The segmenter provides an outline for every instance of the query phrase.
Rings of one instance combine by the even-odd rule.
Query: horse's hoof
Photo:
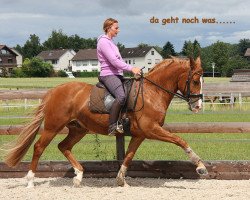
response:
[[[207,169],[205,168],[196,168],[196,172],[200,175],[207,175],[208,173]]]
[[[116,178],[117,184],[118,186],[123,187],[130,187],[130,185],[126,183],[125,179],[123,178],[118,177]]]
[[[130,185],[125,182],[123,186],[124,187],[130,187]]]
[[[73,179],[73,186],[76,187],[80,187],[81,181],[75,177]]]
[[[117,185],[123,187],[125,184],[125,180],[119,177],[116,178],[117,184]]]
[[[34,183],[27,183],[29,184],[25,187],[28,188],[34,188],[34,186],[35,188]]]

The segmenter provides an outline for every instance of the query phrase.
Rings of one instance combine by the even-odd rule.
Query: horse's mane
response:
[[[149,75],[153,72],[159,69],[164,67],[164,68],[169,66],[173,63],[176,62],[182,66],[185,66],[190,65],[190,60],[186,58],[182,58],[172,57],[168,59],[165,59],[159,63],[157,64],[152,68],[148,71],[147,75]]]

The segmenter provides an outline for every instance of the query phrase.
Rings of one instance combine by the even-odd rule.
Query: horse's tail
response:
[[[6,151],[7,151],[6,155],[5,156],[4,161],[9,167],[13,167],[17,165],[25,155],[33,142],[36,136],[43,121],[44,117],[44,109],[46,104],[48,100],[48,96],[47,94],[40,105],[39,105],[31,122],[24,127],[16,140],[9,145],[8,146]]]

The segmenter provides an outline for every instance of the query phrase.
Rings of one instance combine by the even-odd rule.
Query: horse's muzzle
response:
[[[201,99],[197,99],[193,100],[191,98],[191,101],[189,103],[189,109],[194,113],[198,113],[202,108],[202,100]]]

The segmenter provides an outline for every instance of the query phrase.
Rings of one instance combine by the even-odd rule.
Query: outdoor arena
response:
[[[74,199],[78,198],[87,199],[170,199],[233,199],[250,199],[250,155],[248,160],[241,160],[241,158],[234,160],[205,160],[204,163],[208,171],[208,175],[201,176],[196,173],[195,167],[190,161],[180,160],[134,160],[128,170],[126,180],[130,187],[117,187],[115,178],[119,169],[125,154],[126,145],[124,137],[116,137],[116,159],[112,160],[82,160],[81,162],[86,168],[81,186],[78,188],[72,187],[72,177],[74,177],[74,171],[69,162],[57,160],[55,161],[40,161],[35,179],[35,188],[30,189],[26,188],[27,180],[23,177],[28,173],[29,161],[24,161],[16,168],[10,168],[0,161],[0,199]],[[219,84],[208,84],[204,86],[203,91],[204,95],[203,100],[203,112],[211,111],[218,106],[224,107],[228,110],[236,108],[240,110],[247,108],[250,104],[246,99],[250,97],[250,88],[249,83],[221,83]],[[164,128],[174,133],[218,133],[235,134],[239,133],[250,134],[250,118],[246,122],[203,122],[198,124],[194,122],[178,123],[165,123]],[[26,109],[37,106],[47,90],[1,90],[0,95],[1,107],[5,110],[22,107]],[[0,135],[15,135],[19,133],[23,125],[0,125]],[[9,115],[1,116],[1,119],[7,118],[14,119],[19,117],[26,118],[22,113],[14,114],[10,111]],[[179,106],[185,105],[186,103],[175,98],[171,104],[175,104]],[[65,128],[60,134],[65,134],[68,130]],[[247,144],[250,149],[250,143],[248,139]]]

